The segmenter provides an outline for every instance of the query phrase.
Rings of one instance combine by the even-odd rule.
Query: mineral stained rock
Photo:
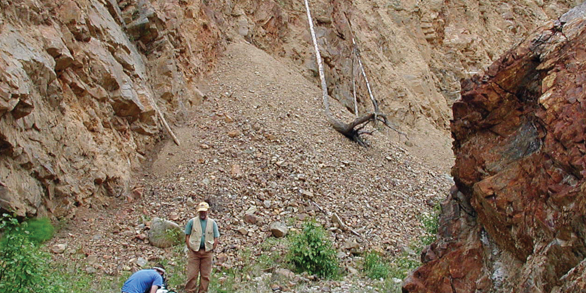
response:
[[[444,205],[438,240],[423,252],[422,259],[425,264],[409,276],[403,284],[403,292],[583,292],[586,286],[585,247],[586,225],[586,155],[586,93],[583,88],[586,81],[586,2],[565,14],[559,20],[550,23],[511,50],[490,66],[483,76],[476,76],[462,82],[462,98],[453,105],[454,118],[451,124],[456,162],[452,170],[456,185]]]

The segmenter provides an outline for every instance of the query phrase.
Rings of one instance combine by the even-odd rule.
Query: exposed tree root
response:
[[[362,136],[366,134],[371,136],[372,132],[371,131],[367,131],[363,129],[367,124],[372,122],[374,124],[380,122],[400,134],[406,136],[404,133],[396,129],[388,120],[386,116],[382,114],[371,113],[355,119],[355,120],[347,124],[334,119],[330,117],[330,123],[333,128],[337,131],[345,136],[351,140],[356,142],[362,146],[368,146],[367,140],[364,140]]]

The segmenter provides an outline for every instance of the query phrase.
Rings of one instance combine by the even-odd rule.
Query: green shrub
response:
[[[55,230],[54,226],[51,223],[47,217],[43,218],[31,219],[27,221],[23,228],[29,236],[29,238],[32,242],[36,244],[40,244],[52,238],[54,234]]]
[[[365,255],[364,265],[364,269],[367,276],[372,279],[386,279],[389,274],[390,270],[390,266],[383,257],[379,254],[375,252],[370,252]]]
[[[57,285],[52,283],[54,279],[50,273],[49,266],[50,255],[40,249],[39,244],[48,239],[47,233],[50,229],[46,228],[46,220],[19,223],[18,220],[4,213],[0,221],[0,230],[4,231],[0,242],[0,292],[9,293],[46,293],[63,292],[61,288]],[[29,222],[34,224],[29,226]]]
[[[326,232],[323,227],[319,226],[314,222],[308,222],[304,224],[302,233],[292,234],[288,257],[289,261],[293,263],[298,271],[317,275],[321,277],[334,278],[338,276],[340,272],[339,266],[335,250],[333,248],[332,243],[327,237]]]

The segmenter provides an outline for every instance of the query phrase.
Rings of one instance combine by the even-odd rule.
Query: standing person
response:
[[[121,289],[122,293],[156,293],[157,290],[163,286],[164,282],[164,278],[165,270],[163,266],[159,264],[151,269],[146,269],[140,270],[131,275],[126,281]]]
[[[208,289],[212,265],[213,252],[216,248],[218,244],[219,233],[216,221],[208,217],[209,204],[205,202],[200,202],[197,207],[198,217],[189,220],[185,228],[185,241],[188,248],[187,281],[185,289],[187,293],[206,293]],[[197,287],[198,279],[198,275],[200,278],[199,287]]]

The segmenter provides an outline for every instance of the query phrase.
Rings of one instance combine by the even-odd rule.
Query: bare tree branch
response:
[[[352,79],[352,84],[354,103],[354,108],[355,116],[358,117],[359,115],[358,110],[358,106],[356,90],[356,82],[354,73],[355,69],[355,60],[356,59],[352,58],[352,73],[351,71]]]
[[[320,77],[322,90],[324,109],[328,118],[333,119],[330,114],[328,96],[327,84],[326,83],[323,65],[315,32],[309,6],[308,0],[305,0],[305,4],[306,8],[309,25],[313,43],[316,56],[316,60],[318,65],[319,75]]]

